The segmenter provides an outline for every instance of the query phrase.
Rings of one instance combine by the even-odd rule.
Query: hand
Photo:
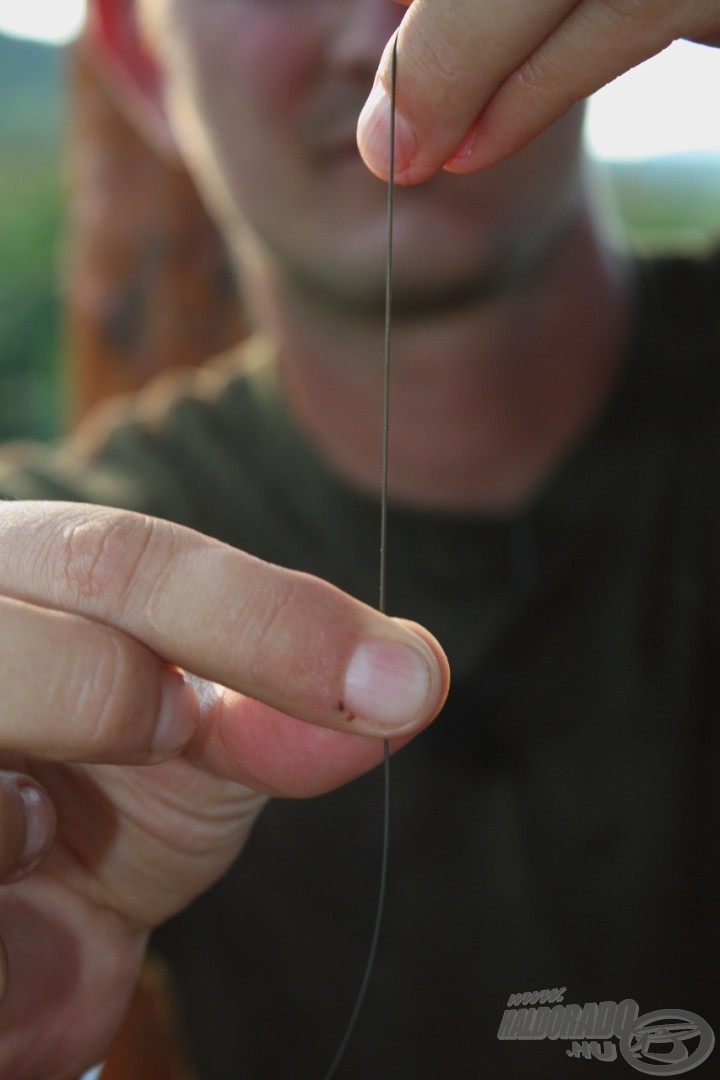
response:
[[[478,171],[519,150],[574,104],[680,37],[720,45],[720,6],[716,0],[457,0],[414,0],[399,29],[396,99],[395,180],[406,185],[425,181],[443,167],[462,174]],[[358,123],[358,146],[370,170],[387,180],[392,40],[383,55],[375,85]]]
[[[0,879],[0,928],[7,951],[7,969],[0,963],[5,999],[0,1008],[0,1075],[22,1080],[74,1077],[103,1056],[123,1014],[150,929],[179,910],[220,877],[237,856],[267,795],[308,796],[332,789],[377,764],[383,755],[378,735],[393,735],[396,748],[436,714],[447,690],[447,667],[437,644],[419,627],[414,632],[316,579],[271,566],[179,526],[115,510],[56,503],[4,503],[0,509]]]

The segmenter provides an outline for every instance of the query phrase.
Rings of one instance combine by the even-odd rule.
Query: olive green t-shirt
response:
[[[690,1009],[720,1031],[717,984],[720,844],[718,789],[720,690],[718,623],[720,412],[720,265],[672,260],[637,267],[636,326],[620,382],[600,421],[522,510],[502,515],[442,514],[395,505],[389,515],[388,610],[426,624],[447,648],[454,685],[442,716],[392,763],[392,842],[387,909],[370,993],[338,1077],[518,1080],[629,1073],[630,1065],[569,1058],[570,1040],[498,1040],[497,1035],[510,994],[565,986],[564,1003],[637,1000],[640,1013]],[[178,984],[185,1034],[201,1080],[303,1080],[324,1075],[352,1007],[369,946],[381,839],[381,779],[377,772],[332,795],[308,802],[275,802],[265,812],[245,853],[220,884],[155,936]],[[244,352],[192,375],[172,377],[131,403],[113,406],[60,448],[13,446],[0,455],[0,493],[10,497],[78,499],[129,507],[179,521],[275,562],[320,575],[372,604],[377,595],[379,515],[376,500],[350,488],[303,438],[284,408],[267,347],[257,341]]]

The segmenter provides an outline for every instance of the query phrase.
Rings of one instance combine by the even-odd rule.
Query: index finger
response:
[[[11,596],[93,618],[133,636],[165,660],[304,720],[334,729],[374,735],[401,735],[426,723],[438,712],[447,691],[448,668],[442,651],[429,634],[424,638],[315,577],[273,566],[187,528],[134,513],[73,503],[6,503],[0,513],[0,591]]]

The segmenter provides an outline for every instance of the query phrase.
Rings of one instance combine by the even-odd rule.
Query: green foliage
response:
[[[35,169],[23,182],[0,175],[0,438],[28,436],[44,438],[52,436],[57,429],[59,412],[58,388],[59,376],[60,305],[57,286],[58,239],[61,232],[61,196],[55,171]]]
[[[718,245],[720,238],[720,156],[699,153],[679,155],[630,163],[615,163],[600,170],[609,200],[619,220],[621,231],[630,247],[643,253],[669,251],[701,251]]]
[[[58,168],[60,134],[61,50],[0,37],[0,439],[22,437],[49,438],[56,432],[59,421],[60,316],[58,254],[62,225],[62,196]]]

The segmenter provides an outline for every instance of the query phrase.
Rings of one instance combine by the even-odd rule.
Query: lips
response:
[[[350,166],[363,164],[356,143],[353,138],[352,142],[345,140],[330,144],[317,154],[318,159],[323,165],[330,166]]]

